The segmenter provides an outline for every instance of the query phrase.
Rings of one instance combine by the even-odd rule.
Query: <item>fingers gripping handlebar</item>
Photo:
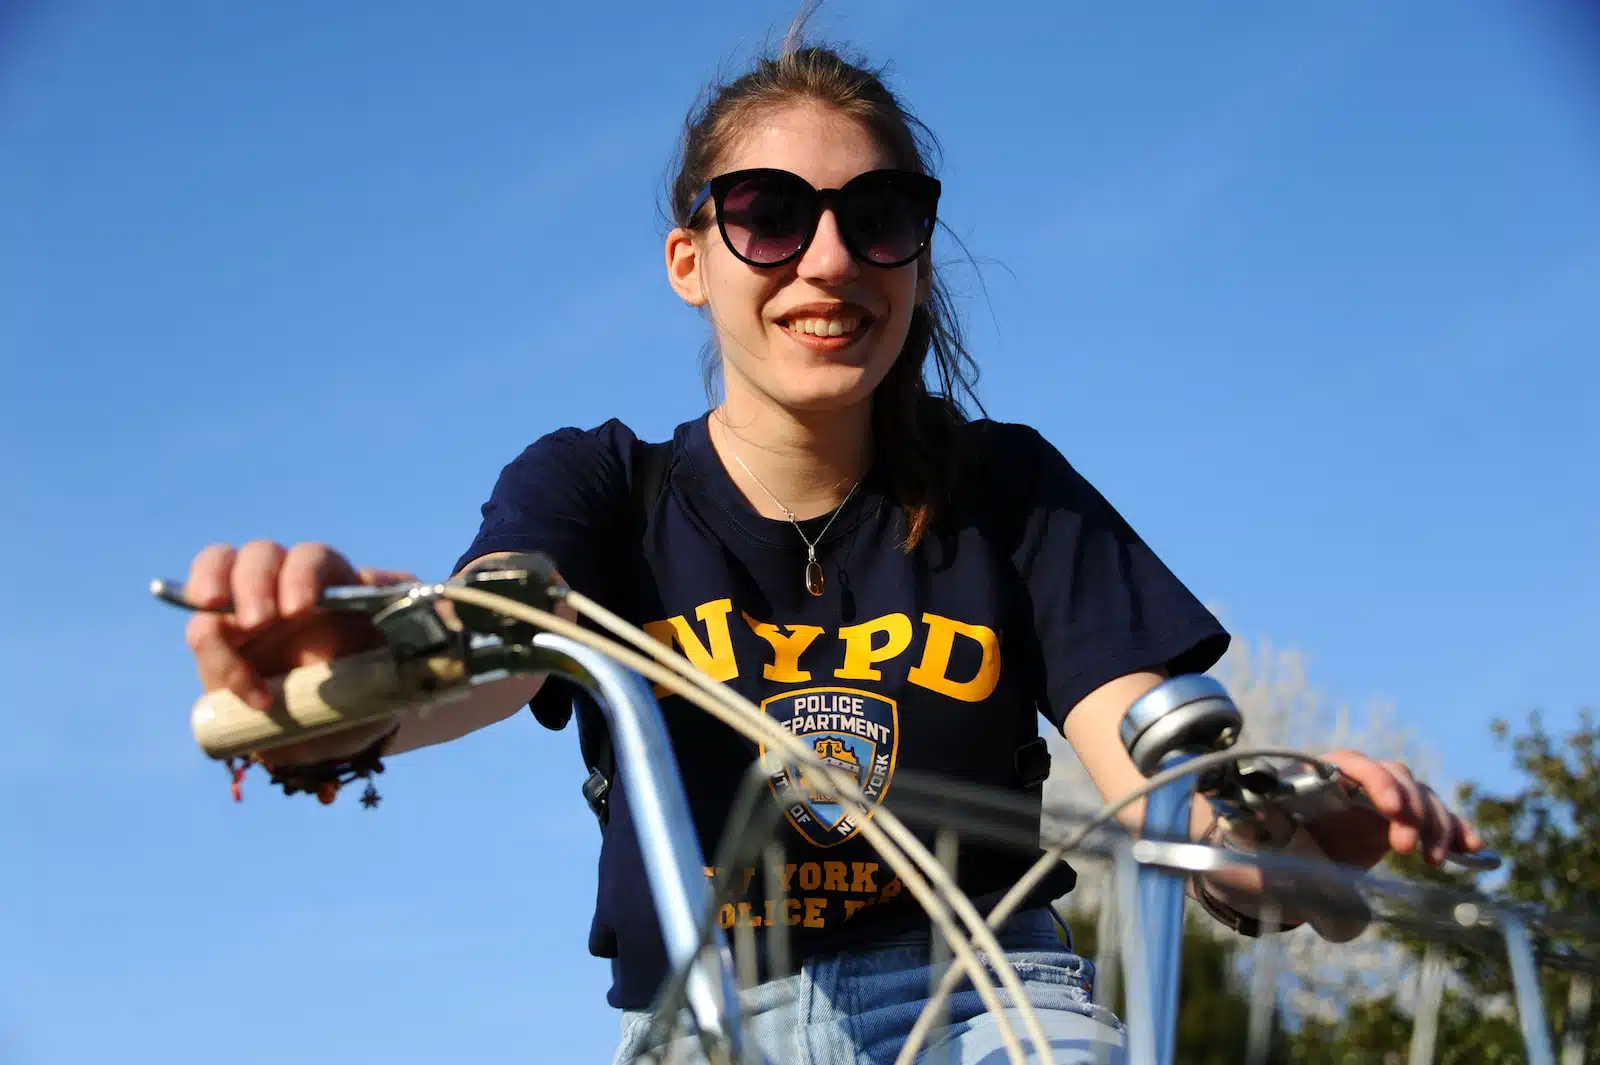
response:
[[[253,707],[223,688],[202,694],[191,712],[191,729],[206,755],[221,760],[256,754],[414,712],[424,714],[467,695],[471,684],[513,666],[533,628],[477,606],[457,605],[460,628],[448,627],[435,608],[446,584],[474,587],[549,610],[555,565],[544,555],[526,555],[504,559],[469,571],[445,584],[330,587],[322,592],[317,605],[321,610],[367,615],[386,639],[383,648],[297,668],[268,682],[271,704],[265,712]],[[180,583],[156,580],[151,592],[162,601],[190,610],[204,610],[189,601]],[[209,610],[229,613],[232,604],[224,603]]]

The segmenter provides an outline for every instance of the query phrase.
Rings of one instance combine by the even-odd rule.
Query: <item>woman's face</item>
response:
[[[753,267],[731,254],[713,222],[694,232],[676,229],[667,241],[668,273],[676,291],[690,304],[708,307],[717,333],[728,402],[763,400],[796,412],[838,411],[864,403],[889,370],[904,344],[913,308],[922,296],[919,277],[926,268],[921,260],[889,270],[856,262],[842,241],[832,208],[823,213],[812,241],[800,258],[778,267]],[[840,187],[860,173],[897,165],[861,123],[819,105],[795,105],[764,115],[717,165],[715,173],[762,167],[792,171],[819,189]]]

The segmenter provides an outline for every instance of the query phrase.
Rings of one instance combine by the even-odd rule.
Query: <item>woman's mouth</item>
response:
[[[798,316],[782,320],[778,323],[790,336],[808,347],[824,351],[834,351],[849,346],[866,334],[872,322],[871,316],[859,314],[832,316]]]

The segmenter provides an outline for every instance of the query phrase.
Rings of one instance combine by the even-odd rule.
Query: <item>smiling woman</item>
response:
[[[668,277],[685,302],[708,310],[715,326],[724,395],[718,433],[725,437],[758,417],[758,409],[801,410],[833,422],[831,467],[805,484],[789,486],[787,510],[817,510],[863,460],[872,438],[895,438],[900,446],[876,458],[909,517],[907,547],[919,541],[947,487],[954,427],[962,421],[962,401],[975,400],[976,364],[965,350],[951,301],[936,276],[930,248],[941,186],[929,173],[933,138],[874,73],[830,50],[799,45],[798,24],[780,53],[718,91],[688,123],[669,197],[677,226],[667,240]],[[930,392],[925,375],[930,360],[939,392]],[[852,408],[870,411],[867,421],[843,413]],[[704,239],[714,229],[721,243]]]
[[[1116,734],[1126,709],[1169,674],[1206,671],[1228,646],[1226,631],[1088,481],[1033,428],[968,416],[976,371],[931,258],[941,187],[929,168],[931,138],[873,69],[830,48],[803,44],[798,25],[777,53],[711,93],[688,120],[670,196],[674,224],[663,245],[667,281],[687,305],[704,310],[713,332],[723,397],[660,443],[645,443],[621,422],[549,430],[503,467],[456,571],[491,563],[508,552],[546,552],[567,582],[749,699],[836,770],[855,774],[867,814],[807,792],[787,770],[767,778],[784,811],[785,906],[752,874],[723,912],[726,925],[790,924],[796,973],[762,972],[746,1017],[770,1061],[821,1064],[894,1061],[928,999],[931,943],[927,915],[867,842],[857,820],[895,806],[895,773],[907,769],[1040,799],[1039,713],[1065,734],[1104,796],[1123,796],[1144,780]],[[260,542],[204,550],[190,572],[194,599],[237,612],[197,616],[188,633],[206,686],[261,699],[261,676],[365,647],[373,635],[316,616],[320,587],[395,576],[356,568],[328,547]],[[611,963],[610,1003],[625,1012],[619,1062],[637,1055],[667,961],[624,788],[609,788],[593,804],[604,830],[590,950]],[[1061,944],[1048,903],[1074,887],[1074,870],[1059,863],[998,932],[1059,1063],[1121,1059],[1122,1025],[1091,1000],[1089,965]],[[1373,865],[1393,847],[1441,860],[1447,848],[1477,849],[1477,837],[1404,768],[1348,752],[1332,757],[1372,795],[1383,813],[1311,824],[1308,836],[1346,862]],[[672,695],[662,706],[703,850],[711,854],[758,748]],[[455,738],[529,706],[541,722],[560,729],[571,717],[573,692],[549,678],[484,687],[462,710],[359,739],[391,755]],[[994,1059],[1003,1025],[969,985],[951,998],[946,1026],[930,1042],[953,1063]],[[962,850],[957,883],[985,914],[1040,856],[975,844]],[[1208,910],[1235,928],[1253,928],[1250,884],[1196,881]],[[314,764],[342,752],[316,741],[278,760]],[[1211,810],[1197,802],[1193,832],[1213,830]],[[1134,803],[1123,816],[1136,831],[1144,811]]]

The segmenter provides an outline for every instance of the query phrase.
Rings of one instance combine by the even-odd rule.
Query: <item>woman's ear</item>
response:
[[[708,301],[705,290],[703,267],[694,235],[690,230],[678,226],[668,234],[665,246],[665,260],[669,282],[676,293],[689,305],[695,307],[705,306]]]

